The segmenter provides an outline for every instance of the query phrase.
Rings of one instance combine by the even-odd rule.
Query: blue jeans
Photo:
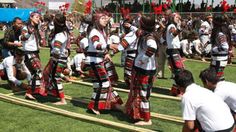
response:
[[[3,48],[2,51],[2,53],[3,59],[9,56],[13,56],[12,55],[9,49],[7,49]]]

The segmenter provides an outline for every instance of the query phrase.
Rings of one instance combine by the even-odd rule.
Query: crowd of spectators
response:
[[[114,13],[118,11],[117,9],[120,9],[120,6],[130,9],[131,14],[132,13],[136,13],[142,11],[147,12],[145,13],[152,12],[153,12],[153,6],[158,6],[160,5],[155,3],[151,3],[149,2],[151,1],[147,0],[143,3],[141,3],[136,0],[132,3],[131,2],[123,4],[121,0],[117,3],[113,2],[113,1],[105,6],[105,8]],[[204,0],[202,0],[201,4],[199,5],[192,3],[188,0],[187,2],[181,3],[177,3],[175,6],[176,10],[179,12],[210,12],[208,11],[217,12],[222,12],[223,9],[221,3],[212,8],[212,5],[210,5],[204,2]],[[230,5],[228,11],[233,11],[235,7],[235,5]],[[165,4],[167,3],[162,3],[162,5]]]

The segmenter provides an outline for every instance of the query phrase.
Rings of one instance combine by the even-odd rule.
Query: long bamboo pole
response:
[[[112,126],[118,128],[120,128],[132,131],[144,132],[153,132],[153,130],[142,128],[130,125],[119,123],[107,120],[101,119],[94,117],[89,116],[81,114],[68,111],[58,108],[50,106],[49,106],[42,104],[31,101],[29,101],[15,97],[11,96],[7,96],[3,94],[0,93],[0,99],[4,100],[5,101],[9,101],[9,102],[25,106],[30,107],[36,109],[47,111],[52,113],[59,114],[65,116],[70,117],[87,121],[90,121],[106,125]]]
[[[162,114],[153,112],[151,112],[151,117],[157,118],[160,119],[174,122],[178,123],[182,123],[184,122],[181,117],[174,116]],[[65,95],[65,99],[67,100],[74,101],[79,103],[88,104],[88,101],[83,100],[79,100],[67,95]],[[25,91],[21,91],[19,92],[7,94],[3,94],[6,96],[11,96],[13,95],[25,93]],[[28,103],[32,103],[32,101],[29,102],[26,100]]]
[[[165,99],[176,100],[174,101],[179,101],[182,99],[180,97],[176,97],[159,94],[153,93],[152,92],[151,96],[154,97]],[[71,80],[70,82],[74,83],[81,84],[89,86],[93,86],[93,84],[91,83],[86,82],[78,81]],[[114,90],[124,92],[129,93],[129,90],[117,88],[115,87],[113,87]]]
[[[184,122],[181,117],[173,116],[162,114],[157,113],[153,112],[151,112],[151,117],[152,117],[160,119],[174,122],[179,123],[184,123]],[[88,102],[83,100],[74,99],[70,96],[66,96],[64,97],[68,100],[73,100],[73,101],[85,104],[89,103]]]

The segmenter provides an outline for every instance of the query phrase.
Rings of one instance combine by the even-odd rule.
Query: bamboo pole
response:
[[[0,99],[13,103],[21,105],[30,107],[36,109],[42,110],[53,113],[58,114],[65,116],[70,117],[77,119],[85,120],[86,121],[90,121],[98,123],[115,127],[125,129],[132,131],[136,131],[141,132],[145,131],[146,132],[152,132],[153,130],[142,128],[130,125],[128,125],[120,123],[114,122],[107,120],[101,119],[94,117],[89,116],[81,114],[68,111],[58,108],[53,107],[38,103],[30,101],[29,101],[15,97],[11,96],[7,96],[3,94],[0,93]]]
[[[200,61],[202,60],[190,59],[185,59],[189,61],[190,61],[203,63],[208,64],[210,64],[210,62],[206,61],[208,62]],[[236,65],[234,64],[227,64],[227,66],[236,67]]]
[[[184,122],[181,117],[167,115],[163,114],[155,113],[156,112],[151,112],[151,117],[152,117],[165,120],[174,122],[179,123],[183,123]],[[87,101],[74,99],[70,96],[67,96],[66,94],[65,99],[69,100],[73,100],[73,101],[81,103],[88,104],[88,102]]]
[[[181,117],[167,115],[153,112],[151,112],[151,117],[157,118],[160,119],[174,122],[179,123],[183,123],[183,121]],[[73,99],[71,96],[65,95],[65,99],[68,100],[77,102],[85,104],[88,104],[88,101],[83,100]],[[11,96],[15,94],[20,94],[25,92],[26,91],[21,91],[19,92],[7,94],[4,95],[8,96]],[[29,103],[35,103],[31,101],[30,102],[26,100],[24,101],[27,101]]]
[[[151,93],[151,96],[154,97],[165,99],[173,100],[178,101],[182,100],[181,99],[180,97],[176,97],[164,95],[161,94]],[[94,84],[86,82],[78,81],[71,80],[70,82],[74,83],[79,84],[90,86],[94,86],[92,85]],[[117,88],[115,87],[113,87],[114,90],[124,92],[129,93],[129,90]]]

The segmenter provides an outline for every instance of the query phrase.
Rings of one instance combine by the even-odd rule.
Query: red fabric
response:
[[[151,92],[152,84],[154,76],[140,75],[136,74],[136,71],[133,71],[132,74],[132,79],[131,83],[129,96],[125,106],[126,108],[126,113],[133,119],[144,119],[145,121],[149,121],[150,119],[150,107],[144,109],[141,105],[142,102],[145,102],[150,104],[149,97],[151,95],[142,95],[140,91],[143,90],[147,92]],[[152,79],[152,83],[151,81]]]
[[[64,92],[59,92],[59,98],[62,98],[60,99],[65,98]]]
[[[122,39],[121,44],[124,48],[127,48],[129,45],[129,43],[124,39]]]
[[[154,7],[153,6],[154,13],[158,15],[161,14],[162,14],[162,5]]]
[[[91,39],[93,43],[97,41],[99,41],[99,37],[97,36],[93,36],[92,39]]]
[[[32,89],[30,88],[31,89],[27,89],[26,93],[28,94],[32,94]]]
[[[105,110],[109,109],[114,108],[116,104],[123,104],[123,102],[120,97],[118,97],[114,100],[105,100],[107,101],[103,100],[101,102],[101,99],[98,103],[98,110]],[[90,109],[94,109],[95,105],[95,101],[93,100],[91,100],[88,105],[87,108]]]
[[[224,0],[220,2],[221,6],[223,10],[223,13],[228,11],[228,10],[230,7],[226,0]]]
[[[90,0],[86,3],[85,7],[84,14],[90,14],[91,13],[92,5],[92,1]]]
[[[0,70],[0,77],[3,77],[5,74],[4,70]]]

